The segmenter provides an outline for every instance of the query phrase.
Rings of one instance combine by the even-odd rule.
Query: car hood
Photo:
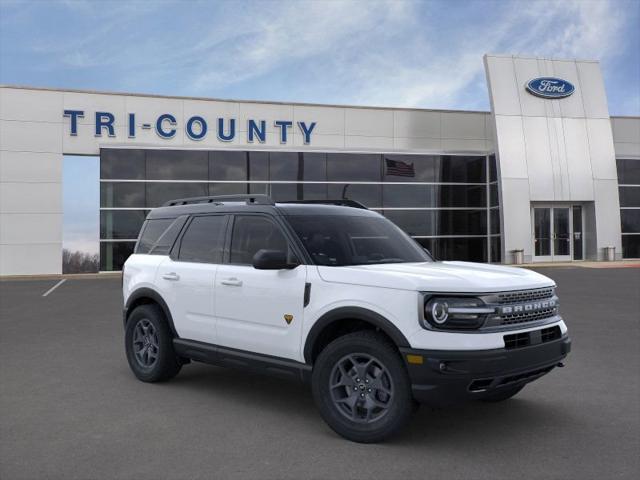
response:
[[[338,283],[407,290],[438,292],[457,292],[484,293],[546,287],[555,285],[554,281],[545,276],[524,268],[465,262],[450,261],[446,262],[404,263],[334,267],[318,266],[318,273],[324,281]]]

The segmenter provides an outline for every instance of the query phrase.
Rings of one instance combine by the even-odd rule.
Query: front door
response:
[[[582,249],[583,242],[582,233],[582,210],[581,206],[534,206],[533,211],[533,261],[568,261],[582,259]]]
[[[252,265],[253,256],[259,249],[279,250],[291,253],[291,247],[283,230],[274,220],[265,215],[247,215],[235,215],[233,222],[228,260],[217,269],[215,284],[215,309],[218,345],[243,350],[296,360],[300,359],[300,345],[303,322],[304,296],[306,277],[306,265],[300,265],[293,269],[271,270],[257,270]]]

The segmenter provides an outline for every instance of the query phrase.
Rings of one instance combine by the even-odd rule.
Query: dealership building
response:
[[[275,201],[294,200],[353,199],[387,216],[440,259],[502,263],[598,260],[640,257],[640,117],[610,117],[601,70],[598,61],[549,59],[486,54],[484,62],[492,111],[461,111],[223,100],[8,86],[0,86],[0,275],[46,274],[62,272],[62,166],[65,155],[100,157],[100,270],[119,270],[133,247],[148,210],[178,197],[234,194],[269,194]]]

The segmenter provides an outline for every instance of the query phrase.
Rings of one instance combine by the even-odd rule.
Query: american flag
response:
[[[414,163],[406,163],[402,161],[385,158],[386,164],[386,175],[396,176],[415,177]]]

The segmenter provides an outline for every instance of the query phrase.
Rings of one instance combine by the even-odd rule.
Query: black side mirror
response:
[[[287,258],[287,253],[280,250],[272,250],[262,249],[257,251],[253,258],[252,264],[254,268],[262,270],[269,270],[292,269],[299,265],[296,263],[290,263]]]

